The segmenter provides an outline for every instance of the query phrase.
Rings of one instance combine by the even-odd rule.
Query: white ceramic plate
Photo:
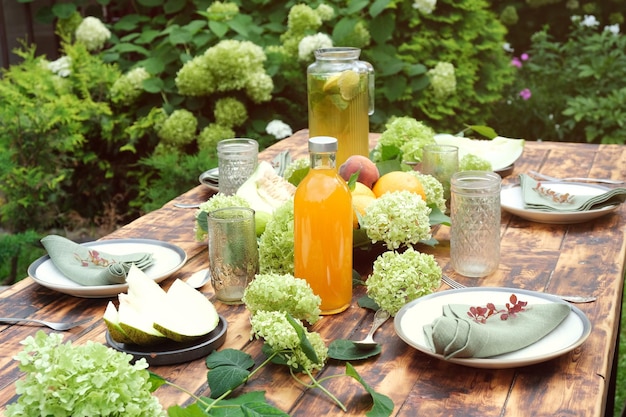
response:
[[[164,280],[183,266],[188,258],[183,249],[170,243],[148,239],[118,239],[89,242],[82,245],[91,248],[97,248],[105,252],[113,254],[123,254],[137,252],[149,252],[153,254],[155,263],[144,270],[147,276],[157,282]],[[29,276],[40,285],[60,292],[78,297],[89,298],[101,298],[114,297],[128,289],[128,284],[118,284],[99,286],[83,286],[69,279],[58,270],[47,255],[33,262],[28,269]]]
[[[520,185],[516,184],[508,187],[504,187],[501,191],[501,205],[502,209],[527,220],[534,221],[539,223],[558,224],[570,224],[586,222],[605,215],[614,211],[619,208],[619,205],[609,206],[594,210],[565,212],[561,211],[557,212],[551,212],[524,208],[523,196]],[[549,184],[551,189],[557,192],[562,193],[589,195],[599,195],[611,189],[597,185],[575,183],[549,182],[542,181],[542,184]]]
[[[423,330],[423,326],[431,323],[442,314],[442,306],[449,304],[467,304],[473,306],[481,306],[489,302],[502,305],[508,302],[511,294],[516,294],[521,301],[527,301],[529,305],[543,303],[566,303],[555,296],[527,290],[508,288],[500,288],[477,287],[454,290],[448,290],[431,294],[417,299],[407,304],[399,311],[394,320],[395,331],[406,343],[424,353],[439,359],[445,360],[443,356],[430,350]],[[499,369],[526,366],[546,361],[567,353],[581,345],[589,336],[591,329],[591,323],[582,311],[575,306],[571,306],[572,310],[570,314],[558,327],[545,337],[533,344],[517,351],[488,358],[453,358],[446,361],[477,368]]]

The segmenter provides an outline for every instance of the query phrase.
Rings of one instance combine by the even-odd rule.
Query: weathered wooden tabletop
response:
[[[410,347],[396,335],[392,320],[384,324],[375,337],[383,344],[382,354],[353,365],[370,386],[393,399],[395,416],[603,416],[606,405],[612,406],[611,382],[618,331],[626,254],[626,203],[616,211],[586,224],[553,225],[530,222],[503,212],[501,261],[498,272],[479,281],[479,285],[512,287],[555,293],[589,293],[598,297],[597,302],[578,305],[593,325],[590,337],[577,349],[547,362],[515,369],[490,370],[461,366],[433,358]],[[87,299],[64,295],[41,286],[27,278],[0,294],[0,316],[18,316],[60,321],[92,317],[89,324],[64,333],[65,339],[80,344],[88,340],[105,343],[105,326],[101,319],[108,299]],[[559,176],[586,176],[626,178],[626,146],[527,142],[523,155],[515,164],[513,173],[503,183],[515,181],[516,175],[531,169]],[[208,267],[206,243],[196,242],[194,236],[194,210],[175,208],[173,202],[197,202],[207,200],[212,193],[201,185],[109,235],[105,239],[130,238],[156,239],[179,245],[187,252],[188,261],[180,271],[163,283],[167,287],[175,277],[187,278],[195,271]],[[306,390],[292,380],[285,368],[270,366],[248,383],[244,390],[265,390],[270,401],[289,414],[296,416],[339,416],[342,412],[317,390]],[[0,330],[0,405],[16,400],[14,382],[22,376],[13,357],[21,348],[20,341],[41,329],[33,326],[1,325]],[[356,305],[356,299],[364,294],[363,288],[356,288],[353,305],[340,315],[325,317],[313,327],[328,343],[334,339],[360,338],[366,335],[372,314]],[[249,315],[243,306],[225,306],[215,301],[218,310],[228,321],[227,339],[223,347],[243,349],[261,363],[261,341],[250,341]],[[203,358],[188,363],[150,368],[154,372],[199,394],[207,394],[206,369]],[[325,384],[348,408],[346,415],[363,415],[372,406],[369,398],[358,384],[350,378],[334,378]],[[307,131],[300,131],[261,153],[260,158],[270,160],[282,150],[289,150],[294,157],[306,157]],[[441,242],[434,248],[419,248],[433,254],[446,273],[470,285],[472,280],[455,275],[449,266],[449,227],[440,227],[434,236]],[[189,397],[172,388],[161,387],[156,393],[164,406],[188,403]],[[366,277],[376,255],[356,250],[354,267]],[[322,371],[323,375],[343,373],[345,365],[330,361]],[[214,296],[208,284],[202,290],[209,297]]]

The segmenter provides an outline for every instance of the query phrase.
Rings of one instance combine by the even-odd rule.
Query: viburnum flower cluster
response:
[[[308,62],[314,60],[314,51],[318,49],[331,48],[333,45],[332,39],[326,34],[321,33],[317,33],[317,34],[305,36],[300,42],[298,46],[298,57],[300,61],[304,61]]]
[[[75,31],[76,41],[84,44],[89,51],[96,51],[102,49],[106,42],[111,37],[111,33],[99,19],[95,17],[85,17]]]
[[[453,64],[445,62],[438,62],[435,67],[428,71],[428,75],[436,97],[441,98],[445,98],[455,93],[456,89],[456,82],[455,69]]]
[[[143,81],[150,78],[150,74],[142,67],[137,67],[120,77],[113,85],[110,92],[113,102],[129,105],[136,101],[144,90],[142,85]]]
[[[274,136],[278,140],[291,136],[293,133],[292,128],[287,124],[280,120],[272,120],[266,127],[266,132]]]
[[[414,8],[425,14],[431,14],[434,10],[436,6],[437,1],[435,0],[415,0],[412,6]]]

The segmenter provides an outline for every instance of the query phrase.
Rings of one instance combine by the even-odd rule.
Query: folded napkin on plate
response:
[[[499,315],[490,317],[485,323],[477,323],[467,313],[471,306],[455,304],[443,306],[443,315],[434,320],[432,324],[424,326],[424,330],[427,342],[433,351],[443,355],[445,359],[456,358],[484,358],[515,351],[531,345],[553,331],[569,314],[571,310],[570,305],[559,303],[534,304],[506,320],[501,320]]]
[[[586,211],[623,203],[626,199],[626,188],[616,188],[598,195],[572,195],[554,192],[551,188],[551,184],[544,184],[539,182],[527,175],[523,174],[519,176],[525,208],[546,211]]]
[[[96,249],[85,247],[58,235],[50,235],[43,238],[41,242],[48,253],[52,262],[65,276],[73,281],[85,286],[96,286],[125,283],[126,277],[131,265],[135,264],[139,269],[144,269],[153,264],[154,260],[151,253],[136,253],[121,255],[108,254]]]

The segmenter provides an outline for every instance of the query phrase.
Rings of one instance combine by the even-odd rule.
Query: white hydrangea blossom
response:
[[[131,70],[126,74],[116,80],[111,89],[111,96],[114,102],[119,102],[125,104],[130,104],[140,96],[143,91],[142,82],[150,77],[150,74],[142,67],[138,67]]]
[[[412,7],[425,14],[431,14],[434,10],[436,6],[436,0],[415,0],[412,6]]]
[[[618,35],[620,33],[620,29],[619,24],[614,24],[612,25],[606,26],[604,27],[604,31],[606,31],[610,32],[614,35]]]
[[[575,15],[571,17],[572,22],[577,23],[578,23],[582,26],[589,27],[593,28],[599,26],[599,22],[594,15],[584,15],[581,21],[581,16]]]
[[[71,72],[71,58],[67,56],[62,56],[56,60],[48,63],[47,65],[48,69],[59,76],[64,78],[69,76]]]
[[[428,72],[431,84],[437,97],[444,98],[452,94],[456,91],[456,84],[455,69],[453,64],[445,62],[438,62],[436,66]]]
[[[304,37],[300,42],[298,46],[298,54],[299,60],[304,61],[309,61],[313,58],[313,54],[315,50],[323,48],[329,48],[333,46],[332,39],[328,35],[321,33],[317,33],[317,34]]]
[[[510,43],[506,42],[503,45],[504,52],[505,51],[511,53],[515,52],[514,51],[514,48],[512,47]]]
[[[271,120],[266,127],[266,132],[271,135],[272,135],[278,139],[282,139],[291,136],[293,133],[292,128],[287,124],[280,120]]]
[[[88,50],[93,51],[101,49],[107,40],[111,37],[111,33],[97,17],[85,17],[83,20],[75,31],[76,40],[84,44]]]

